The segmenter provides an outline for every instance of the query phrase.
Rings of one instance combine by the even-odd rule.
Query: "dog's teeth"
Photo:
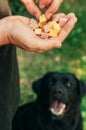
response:
[[[63,112],[63,110],[58,111],[60,112],[55,112],[53,108],[52,107],[51,111],[53,114],[58,116],[62,114]]]

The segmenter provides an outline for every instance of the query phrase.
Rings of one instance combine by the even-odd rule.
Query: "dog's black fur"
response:
[[[33,90],[37,93],[37,97],[36,101],[30,103],[20,107],[17,111],[14,117],[13,122],[13,130],[83,130],[82,125],[82,118],[81,114],[80,105],[82,97],[86,94],[86,84],[75,77],[75,75],[70,73],[65,73],[49,72],[41,78],[34,82],[32,88],[33,86]],[[66,107],[64,113],[61,115],[56,115],[51,112],[49,108],[54,100],[56,101],[56,100],[65,104],[66,104]]]

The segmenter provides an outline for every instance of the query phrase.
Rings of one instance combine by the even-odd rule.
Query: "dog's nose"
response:
[[[63,90],[59,88],[60,89],[57,89],[53,91],[53,95],[55,98],[59,97],[59,98],[63,96]]]

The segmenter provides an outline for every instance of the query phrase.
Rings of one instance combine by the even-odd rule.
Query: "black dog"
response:
[[[45,76],[38,80],[33,83],[33,89],[36,93],[37,94],[37,98],[35,102],[30,103],[23,106],[18,109],[13,120],[13,130],[83,130],[82,125],[82,118],[81,114],[80,105],[82,97],[86,94],[86,84],[76,78],[73,74],[69,73],[64,73],[50,72],[45,75]]]

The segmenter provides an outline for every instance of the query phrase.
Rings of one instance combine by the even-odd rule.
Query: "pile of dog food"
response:
[[[37,35],[44,39],[54,37],[56,37],[61,30],[61,28],[59,24],[60,23],[56,23],[58,22],[54,20],[50,21],[47,21],[47,20],[44,14],[40,16],[39,22],[33,19],[30,20],[30,25],[29,23],[30,28],[32,28],[36,35]]]

